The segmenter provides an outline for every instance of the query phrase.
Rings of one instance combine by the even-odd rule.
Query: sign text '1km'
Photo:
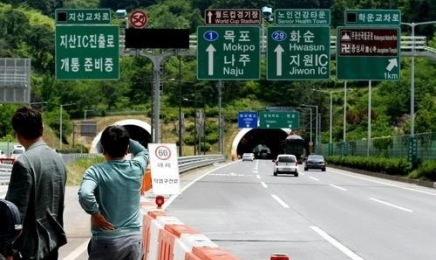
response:
[[[248,80],[260,78],[260,44],[259,40],[260,36],[260,28],[257,26],[240,26],[236,27],[220,26],[199,26],[197,29],[197,37],[198,41],[197,52],[197,78],[200,80]]]

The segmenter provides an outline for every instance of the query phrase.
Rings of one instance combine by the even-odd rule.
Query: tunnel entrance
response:
[[[237,155],[241,157],[243,153],[254,153],[256,159],[271,159],[275,158],[279,154],[284,153],[285,149],[285,141],[288,134],[284,129],[251,129],[243,135],[238,144],[236,150]]]
[[[135,140],[142,144],[144,147],[148,147],[148,143],[152,142],[151,134],[151,125],[146,122],[140,120],[134,119],[129,119],[125,120],[119,121],[112,125],[120,125],[124,126],[129,133],[131,139]],[[94,138],[91,145],[90,153],[101,153],[100,148],[98,144],[100,140],[102,132],[99,132]]]
[[[129,133],[131,139],[135,140],[142,144],[144,147],[148,147],[148,143],[150,143],[152,139],[151,138],[151,134],[149,133],[144,129],[136,125],[124,125],[124,126]]]

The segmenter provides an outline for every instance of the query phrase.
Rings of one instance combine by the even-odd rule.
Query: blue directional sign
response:
[[[258,126],[258,114],[257,112],[247,111],[241,111],[239,112],[238,113],[238,124],[239,128],[257,128]]]

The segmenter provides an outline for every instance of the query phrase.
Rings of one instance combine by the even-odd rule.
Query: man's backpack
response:
[[[13,241],[18,238],[21,233],[23,227],[21,219],[20,213],[16,205],[9,201],[0,198],[0,239],[6,240]]]

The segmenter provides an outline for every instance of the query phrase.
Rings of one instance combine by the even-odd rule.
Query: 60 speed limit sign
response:
[[[158,146],[155,151],[156,157],[161,160],[166,160],[170,158],[171,156],[171,151],[169,147],[167,146],[161,145],[163,146]]]
[[[152,183],[153,193],[157,195],[167,195],[180,194],[180,181],[178,163],[178,158],[175,144],[150,143],[148,144],[150,159],[150,166],[152,179]]]

